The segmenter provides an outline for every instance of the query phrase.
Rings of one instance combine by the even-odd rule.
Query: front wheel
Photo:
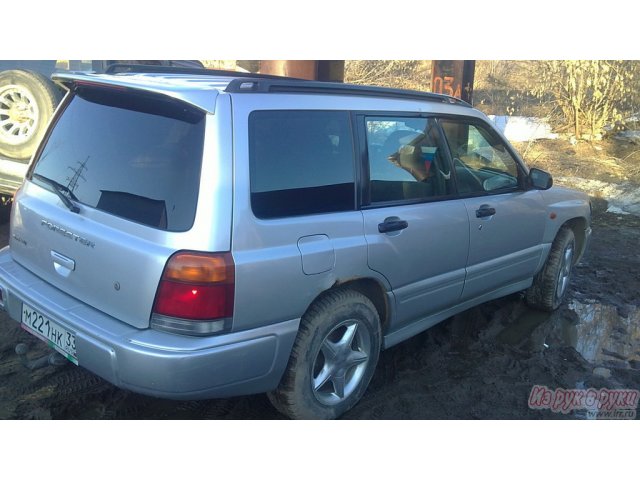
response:
[[[273,405],[284,415],[298,419],[332,419],[338,417],[353,407],[363,395],[372,377],[379,357],[381,337],[379,316],[375,307],[367,297],[353,290],[336,290],[327,294],[313,305],[302,319],[300,327],[285,374],[278,388],[268,394]]]
[[[567,227],[563,227],[558,233],[553,243],[547,260],[542,270],[535,276],[533,284],[526,292],[526,301],[529,306],[546,311],[553,311],[560,306],[568,290],[575,253],[575,237],[573,231]]]

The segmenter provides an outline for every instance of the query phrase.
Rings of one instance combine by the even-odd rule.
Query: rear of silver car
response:
[[[175,79],[168,88],[159,79],[69,76],[60,79],[71,89],[31,166],[24,184],[16,195],[12,214],[10,247],[0,252],[0,286],[3,308],[28,331],[42,339],[74,363],[83,366],[116,385],[139,392],[173,398],[201,398],[259,392],[276,387],[297,331],[298,319],[245,331],[234,330],[235,267],[231,251],[232,192],[231,109],[229,96],[219,95],[215,88],[192,87]]]

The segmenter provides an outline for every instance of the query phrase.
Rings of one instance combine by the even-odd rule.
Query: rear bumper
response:
[[[276,388],[285,369],[298,328],[300,318],[250,330],[209,337],[193,337],[174,335],[149,329],[136,329],[91,307],[62,292],[33,274],[12,259],[8,247],[0,250],[0,288],[2,292],[3,308],[13,320],[20,322],[22,303],[26,302],[48,317],[75,333],[78,364],[119,387],[152,396],[176,399],[199,399],[234,396],[269,391]]]

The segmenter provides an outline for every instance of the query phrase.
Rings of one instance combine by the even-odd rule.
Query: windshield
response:
[[[203,146],[205,114],[181,102],[158,96],[96,88],[81,88],[73,96],[46,142],[35,165],[31,179],[49,189],[52,182],[62,186],[69,196],[81,204],[159,229],[171,231],[185,231],[191,228],[195,216]]]

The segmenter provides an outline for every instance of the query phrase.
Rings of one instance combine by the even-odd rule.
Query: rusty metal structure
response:
[[[344,82],[344,60],[262,60],[260,63],[260,73],[274,75],[324,81]]]
[[[475,66],[475,60],[434,60],[432,66],[432,92],[441,93],[454,96],[472,104]],[[288,77],[300,78],[314,80],[340,82],[344,82],[344,61],[338,60],[261,60],[260,65],[260,73]]]
[[[432,91],[435,93],[440,93],[454,96],[472,104],[475,67],[475,60],[434,60],[432,64]]]

